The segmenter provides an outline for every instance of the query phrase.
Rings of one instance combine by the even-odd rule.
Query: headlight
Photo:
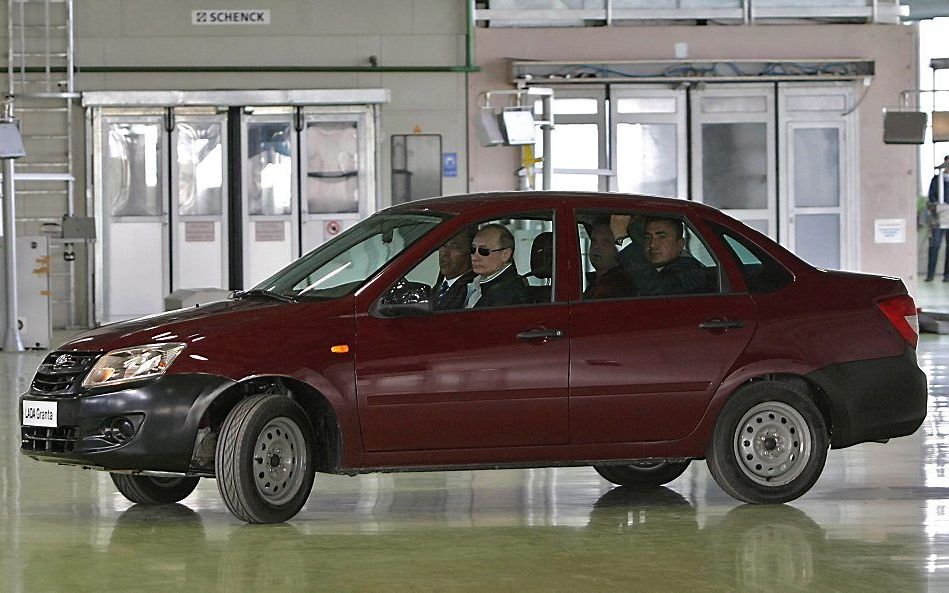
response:
[[[82,387],[93,387],[121,383],[161,375],[185,347],[185,343],[160,343],[120,349],[109,352],[96,363],[83,381]]]

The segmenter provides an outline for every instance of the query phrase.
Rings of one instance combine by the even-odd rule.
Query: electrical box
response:
[[[925,140],[925,134],[927,123],[927,114],[923,112],[907,111],[894,111],[884,110],[884,144],[923,144]]]
[[[24,236],[16,238],[16,258],[18,323],[21,342],[26,349],[49,349],[51,340],[49,267],[50,269],[48,238],[44,236]],[[5,293],[0,290],[0,335],[4,335],[6,330],[5,307]],[[6,285],[6,275],[2,263],[3,247],[0,243],[0,280]]]

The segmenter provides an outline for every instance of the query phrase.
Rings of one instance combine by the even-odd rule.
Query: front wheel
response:
[[[593,465],[594,469],[603,478],[615,484],[639,489],[656,488],[672,481],[679,477],[689,466],[691,460],[679,461],[648,460],[626,464],[615,464]]]
[[[163,477],[133,474],[109,473],[112,481],[121,494],[133,503],[150,505],[175,503],[185,498],[192,493],[199,483],[199,477]]]
[[[720,413],[707,454],[707,462],[711,475],[724,491],[742,501],[757,504],[779,504],[798,498],[809,490],[821,474],[826,458],[829,441],[824,418],[810,397],[789,384],[772,381],[760,381],[746,386],[733,394]]]
[[[217,441],[215,464],[218,487],[225,504],[234,515],[248,523],[278,523],[288,520],[297,514],[307,500],[314,480],[313,453],[314,434],[310,422],[301,407],[287,396],[263,394],[247,398],[238,403],[225,419]]]

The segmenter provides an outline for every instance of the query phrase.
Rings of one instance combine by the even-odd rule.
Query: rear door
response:
[[[691,255],[704,269],[705,285],[684,294],[640,295],[633,292],[623,296],[613,293],[606,298],[589,298],[596,271],[590,266],[590,226],[618,214],[634,216],[630,229],[634,235],[643,228],[635,223],[643,213],[594,210],[579,210],[576,223],[580,261],[585,270],[581,284],[587,296],[571,303],[570,316],[571,354],[569,390],[571,443],[610,443],[672,440],[684,437],[698,424],[714,391],[749,342],[755,327],[753,302],[747,294],[734,292],[717,256],[713,255],[706,242],[685,220],[684,231],[685,253]]]

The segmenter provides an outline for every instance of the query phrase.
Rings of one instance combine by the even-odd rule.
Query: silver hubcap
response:
[[[811,454],[810,429],[803,417],[792,407],[784,403],[771,401],[756,405],[743,416],[736,429],[735,438],[735,454],[742,472],[756,483],[767,486],[779,486],[787,484],[799,476],[804,469]]]
[[[257,490],[268,503],[275,505],[284,504],[296,495],[302,483],[305,472],[306,458],[306,451],[303,434],[298,425],[287,417],[279,417],[271,420],[258,435],[253,462],[254,477]]]

